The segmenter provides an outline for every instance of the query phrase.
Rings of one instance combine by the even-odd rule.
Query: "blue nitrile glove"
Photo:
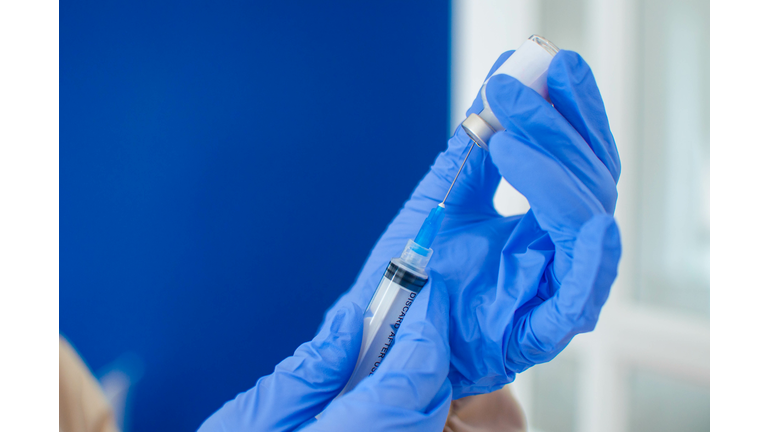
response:
[[[597,85],[588,66],[576,52],[559,51],[549,67],[548,84],[552,105],[510,76],[494,76],[487,85],[487,97],[493,111],[508,130],[491,138],[489,153],[475,148],[448,199],[442,230],[432,247],[435,251],[429,267],[445,278],[451,303],[450,318],[451,369],[449,374],[455,398],[494,391],[513,380],[516,373],[555,357],[577,333],[592,331],[616,274],[621,249],[618,230],[613,219],[620,162]],[[408,239],[414,238],[428,213],[442,200],[462,161],[470,140],[460,127],[375,246],[353,286],[326,315],[333,318],[336,309],[350,302],[366,307],[389,260],[400,254]],[[500,173],[528,199],[532,209],[525,215],[501,218],[494,209],[493,197],[500,180]],[[477,113],[483,106],[479,96],[468,113]],[[491,73],[513,53],[507,52],[496,61]]]
[[[341,390],[354,369],[361,343],[363,324],[362,310],[356,305],[349,304],[335,309],[314,339],[300,346],[293,355],[277,365],[273,373],[260,379],[252,389],[240,394],[205,421],[199,431],[290,431],[299,429],[303,431],[443,431],[451,400],[451,384],[447,378],[450,355],[448,340],[448,300],[445,286],[438,274],[429,281],[411,307],[384,362],[374,375],[364,380],[354,389],[328,405]],[[327,407],[319,419],[314,417]]]

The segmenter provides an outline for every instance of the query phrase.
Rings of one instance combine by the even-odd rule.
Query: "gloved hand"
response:
[[[577,54],[561,50],[552,61],[547,80],[553,106],[511,77],[498,76],[488,81],[488,101],[507,131],[495,135],[490,142],[490,152],[474,151],[448,200],[443,229],[433,245],[430,282],[413,304],[384,362],[373,376],[365,379],[353,391],[333,402],[317,423],[312,419],[342,389],[353,369],[361,341],[361,310],[368,304],[390,258],[398,256],[409,238],[413,239],[429,211],[441,201],[465,154],[469,139],[460,127],[374,248],[354,284],[329,311],[317,337],[275,368],[275,373],[260,380],[254,388],[231,401],[204,423],[201,430],[291,430],[301,426],[309,430],[344,430],[365,427],[372,430],[441,430],[452,398],[494,391],[534,364],[549,361],[565,347],[575,334],[593,329],[616,274],[620,252],[619,234],[613,218],[620,164],[601,98],[590,69]],[[495,212],[492,201],[501,173],[532,205],[526,215],[502,218]],[[468,113],[479,111],[483,104],[478,97]],[[512,53],[501,55],[491,73]]]
[[[474,149],[446,204],[446,216],[440,233],[432,247],[435,251],[429,267],[444,277],[450,300],[451,380],[454,398],[494,391],[514,379],[516,373],[555,357],[576,334],[593,330],[616,274],[621,249],[618,230],[612,217],[616,201],[620,162],[597,85],[589,67],[577,53],[562,50],[554,57],[548,72],[548,87],[552,105],[510,76],[498,75],[489,80],[486,92],[489,104],[507,131],[495,135],[489,142],[490,152]],[[390,258],[398,256],[409,238],[414,238],[429,211],[442,200],[462,161],[470,140],[460,127],[375,246],[354,285],[329,311],[326,320],[336,315],[336,309],[350,303],[366,307]],[[501,218],[494,209],[492,200],[501,174],[528,199],[532,209],[524,215]],[[489,75],[512,54],[511,50],[499,58]],[[483,108],[479,95],[467,115]]]
[[[293,355],[277,365],[273,373],[260,379],[252,389],[240,394],[205,421],[200,431],[320,431],[441,431],[445,424],[451,401],[451,385],[447,378],[450,355],[448,340],[448,300],[445,286],[439,275],[434,275],[429,281],[411,307],[384,362],[374,375],[364,380],[355,389],[327,405],[344,387],[354,368],[361,344],[363,324],[362,309],[353,303],[348,303],[335,309],[314,339],[300,346]],[[320,419],[314,418],[327,406]]]

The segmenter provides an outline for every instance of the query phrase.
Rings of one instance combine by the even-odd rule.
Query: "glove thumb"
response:
[[[322,411],[345,385],[355,366],[362,340],[363,319],[361,309],[352,302],[339,308],[333,317],[329,319],[312,341],[302,344],[295,353],[278,364],[273,373],[260,379],[252,389],[239,395],[233,400],[228,402],[201,426],[200,431],[215,430],[293,430]]]

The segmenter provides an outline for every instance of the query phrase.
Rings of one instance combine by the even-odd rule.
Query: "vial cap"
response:
[[[495,129],[478,115],[473,113],[462,122],[462,127],[469,137],[484,150],[488,151],[488,143],[490,139],[496,131]]]

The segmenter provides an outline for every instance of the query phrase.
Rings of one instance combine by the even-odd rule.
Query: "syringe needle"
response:
[[[475,145],[474,141],[470,141],[469,149],[460,167],[449,188],[443,200],[438,206],[445,207],[445,203],[452,189],[468,158],[471,152]]]

